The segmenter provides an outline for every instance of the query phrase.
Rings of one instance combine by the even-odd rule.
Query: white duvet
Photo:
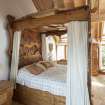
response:
[[[65,65],[55,65],[55,67],[52,67],[44,72],[38,75],[34,75],[32,74],[25,68],[20,69],[17,77],[17,83],[22,84],[20,85],[24,85],[31,88],[38,89],[45,91],[47,91],[55,95],[64,96],[66,96],[66,80],[67,66]]]

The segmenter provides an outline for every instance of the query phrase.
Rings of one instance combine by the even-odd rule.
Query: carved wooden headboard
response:
[[[20,47],[20,52],[19,63],[19,67],[20,67],[31,64],[35,62],[37,62],[41,60],[42,59],[41,46],[42,45],[41,40],[41,35],[37,32],[29,30],[26,30],[22,32],[21,42]]]
[[[40,61],[41,59],[42,61],[42,57],[41,44],[42,46],[41,36],[37,31],[33,30],[25,30],[23,31],[22,32],[21,39],[20,48],[19,55],[20,53],[19,58],[19,68],[33,63],[36,62]],[[11,59],[12,51],[12,47],[10,47],[9,50],[10,59]],[[12,40],[9,41],[14,41],[13,40],[13,36],[12,35]],[[9,43],[11,44],[12,42]]]

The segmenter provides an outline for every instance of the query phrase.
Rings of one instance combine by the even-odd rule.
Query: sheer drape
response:
[[[43,60],[47,60],[47,49],[46,42],[47,44],[46,39],[46,34],[42,34],[41,37],[42,35],[42,56]]]
[[[66,99],[67,105],[90,105],[89,98],[87,82],[88,63],[88,53],[87,55],[88,50],[87,45],[88,29],[88,22],[82,21],[78,22],[80,21],[73,21],[75,22],[70,22],[68,25],[68,46],[69,44],[68,52],[68,63],[67,80],[67,101]]]
[[[14,84],[15,87],[17,73],[18,69],[19,57],[19,51],[21,36],[21,32],[15,32],[14,35],[13,44],[13,48],[12,57],[11,66],[10,79]]]

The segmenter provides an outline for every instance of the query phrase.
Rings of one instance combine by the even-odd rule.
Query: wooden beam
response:
[[[41,32],[41,34],[45,33],[47,35],[58,35],[59,36],[67,33],[67,30],[64,30],[60,31],[57,30],[53,31]]]
[[[7,53],[9,58],[9,68],[11,64],[11,59],[12,55],[11,57],[13,45],[13,40],[14,32],[12,28],[13,21],[15,20],[15,17],[11,16],[12,15],[7,15],[7,23],[9,24],[7,24],[8,38],[8,49]]]
[[[16,30],[21,30],[28,29],[37,28],[42,26],[46,26],[52,24],[62,24],[72,21],[79,21],[88,20],[89,18],[89,10],[88,6],[82,6],[84,7],[79,7],[74,9],[66,10],[61,10],[55,11],[57,12],[53,15],[40,18],[31,18],[31,17],[29,18],[25,17],[27,18],[17,20],[13,22],[13,28],[16,32]]]

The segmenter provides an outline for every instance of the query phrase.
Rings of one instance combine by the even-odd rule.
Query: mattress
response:
[[[67,70],[67,66],[63,65],[54,65],[56,66],[52,67],[44,72],[38,75],[34,75],[29,72],[25,67],[19,70],[17,78],[17,83],[23,85],[24,85],[30,88],[39,89],[45,91],[47,91],[55,95],[64,96],[66,96],[66,78]]]

